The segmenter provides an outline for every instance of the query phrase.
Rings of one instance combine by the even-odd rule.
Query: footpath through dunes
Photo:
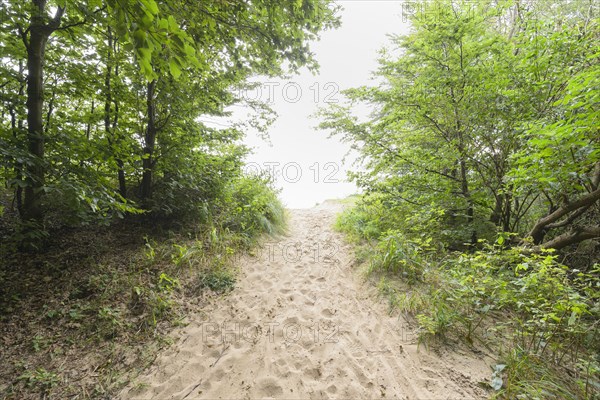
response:
[[[227,297],[217,299],[201,314],[190,316],[190,325],[174,333],[175,344],[162,354],[136,385],[125,389],[121,395],[121,399],[245,399],[268,398],[295,399],[357,398],[440,399],[480,399],[488,396],[479,383],[489,379],[492,360],[470,353],[445,350],[440,353],[417,347],[416,338],[403,320],[387,315],[385,304],[378,304],[370,285],[361,281],[351,266],[353,259],[352,247],[344,242],[342,236],[331,229],[340,205],[331,201],[309,210],[292,210],[288,236],[265,242],[260,252],[240,260],[242,272],[237,286]]]

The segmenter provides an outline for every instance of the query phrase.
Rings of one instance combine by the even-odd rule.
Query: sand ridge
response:
[[[446,351],[442,354],[418,348],[415,334],[401,318],[388,316],[385,305],[377,303],[369,283],[361,282],[352,268],[353,252],[341,235],[332,230],[332,225],[342,206],[332,201],[308,210],[291,210],[288,235],[275,239],[268,239],[255,254],[246,256],[240,261],[242,273],[236,288],[227,297],[218,299],[200,315],[190,316],[190,324],[174,334],[178,339],[139,380],[144,385],[134,388],[128,387],[121,394],[121,399],[255,399],[262,398],[301,399],[357,398],[438,399],[483,399],[487,393],[478,383],[489,379],[491,359],[464,353]]]

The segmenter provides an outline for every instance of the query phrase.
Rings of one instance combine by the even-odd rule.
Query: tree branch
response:
[[[541,245],[541,247],[546,248],[553,248],[558,250],[573,244],[579,243],[585,240],[596,238],[600,237],[600,226],[586,226],[574,228],[570,231],[562,235],[558,236],[551,240]]]
[[[586,208],[590,206],[600,199],[600,189],[596,189],[596,190],[585,195],[573,202],[566,203],[550,214],[540,219],[529,233],[528,236],[533,238],[535,244],[539,244],[543,239],[543,235],[549,228],[554,223],[566,215],[581,208]]]

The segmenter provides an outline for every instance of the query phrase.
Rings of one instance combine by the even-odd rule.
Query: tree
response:
[[[316,39],[318,31],[335,26],[334,10],[330,9],[326,1],[318,0],[276,3],[259,1],[245,3],[239,2],[233,7],[228,3],[216,2],[199,4],[185,0],[170,2],[164,5],[171,17],[167,22],[161,20],[158,26],[165,26],[173,21],[173,15],[182,21],[181,29],[194,40],[194,48],[186,43],[183,48],[190,54],[199,53],[198,62],[191,65],[188,74],[196,74],[201,86],[211,74],[216,74],[226,80],[229,85],[239,84],[253,74],[280,75],[286,67],[293,71],[305,65],[315,69],[316,64],[307,47],[307,41]],[[146,87],[147,119],[144,137],[143,174],[139,195],[144,201],[151,197],[155,162],[154,155],[157,139],[167,127],[158,122],[157,108],[161,90],[173,90],[173,82],[166,82],[168,70],[175,79],[180,78],[185,66],[178,57],[168,57],[169,50],[160,50],[150,67],[146,66],[151,72],[145,74],[151,77]],[[167,122],[168,117],[163,115],[162,120]],[[208,100],[212,94],[205,93]]]
[[[367,191],[381,194],[396,212],[408,220],[422,213],[428,218],[440,218],[439,229],[450,243],[475,242],[478,236],[491,237],[490,221],[497,231],[517,233],[521,237],[532,237],[534,244],[558,249],[598,236],[598,156],[597,61],[598,21],[589,16],[589,4],[572,2],[556,16],[546,17],[546,5],[533,2],[457,2],[439,0],[431,7],[438,13],[417,13],[412,20],[413,32],[393,39],[399,54],[383,53],[378,74],[382,82],[378,87],[353,89],[346,92],[351,105],[333,107],[322,112],[325,121],[320,126],[341,135],[361,152],[368,169],[353,176]],[[355,102],[368,102],[376,107],[370,119],[362,122],[351,113]],[[556,233],[553,239],[545,241],[547,232]],[[583,21],[574,16],[587,16]]]
[[[27,104],[28,148],[31,155],[35,157],[33,162],[28,165],[26,173],[27,179],[23,208],[23,218],[40,221],[43,216],[41,200],[45,177],[44,158],[44,144],[45,140],[43,116],[44,96],[44,66],[46,45],[50,36],[59,28],[65,11],[64,7],[59,6],[52,18],[48,17],[47,0],[33,0],[28,26],[24,31],[19,27],[20,34],[27,51]]]
[[[379,106],[372,121],[358,125],[341,109],[324,115],[328,120],[321,127],[335,129],[348,139],[360,141],[363,145],[360,149],[368,160],[371,171],[366,173],[372,177],[362,181],[379,189],[381,180],[390,181],[396,197],[416,207],[430,207],[444,210],[449,219],[465,223],[459,241],[477,241],[477,225],[486,219],[481,214],[488,205],[488,192],[499,194],[506,166],[496,162],[509,148],[511,124],[506,123],[498,99],[501,95],[498,87],[490,87],[497,67],[491,60],[496,60],[498,54],[506,53],[507,43],[502,37],[491,29],[489,22],[498,12],[482,5],[476,9],[471,9],[472,3],[439,2],[433,9],[441,12],[417,14],[413,19],[414,32],[406,36],[394,37],[393,42],[399,49],[400,57],[393,58],[384,52],[378,73],[384,83],[376,88],[363,88],[346,92],[351,100],[371,102]],[[489,120],[496,122],[491,128]]]

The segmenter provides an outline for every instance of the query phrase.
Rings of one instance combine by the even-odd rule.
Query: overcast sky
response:
[[[312,44],[312,48],[320,65],[320,70],[317,76],[305,70],[288,80],[271,80],[263,82],[261,92],[257,91],[247,94],[265,99],[272,95],[274,109],[280,116],[270,129],[271,146],[251,133],[244,141],[254,148],[254,154],[248,158],[248,170],[264,169],[274,171],[277,176],[277,186],[282,189],[280,197],[288,208],[307,208],[328,199],[345,197],[357,191],[354,185],[346,181],[346,172],[351,166],[352,156],[345,164],[341,162],[349,148],[336,138],[327,139],[327,132],[314,129],[319,120],[309,117],[329,101],[342,100],[338,90],[369,84],[371,74],[377,67],[378,50],[389,43],[386,34],[407,32],[408,26],[402,17],[402,1],[343,0],[338,2],[344,9],[340,12],[342,25],[339,29],[322,33],[320,41]]]

